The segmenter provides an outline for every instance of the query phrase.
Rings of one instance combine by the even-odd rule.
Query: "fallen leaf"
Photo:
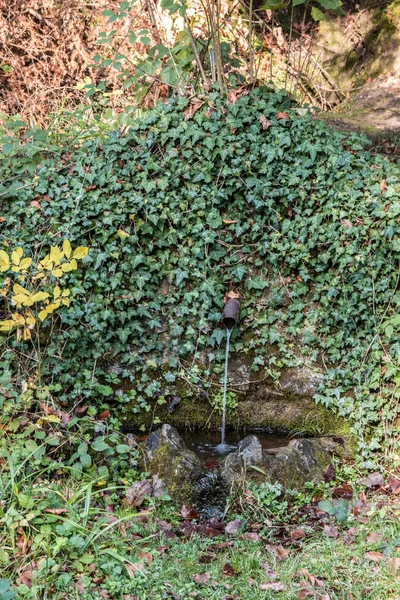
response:
[[[246,536],[246,538],[250,541],[262,542],[262,537],[256,532],[248,532]]]
[[[237,220],[231,219],[224,219],[222,220],[224,224],[228,225],[233,224],[238,222]]]
[[[380,189],[382,193],[386,190],[388,186],[387,184],[387,180],[385,179],[383,179],[380,184]]]
[[[353,223],[349,220],[347,219],[343,219],[339,222],[346,228],[351,228],[353,227]]]
[[[129,575],[133,578],[135,577],[135,573],[137,572],[141,572],[143,573],[145,571],[145,567],[143,563],[139,562],[135,563],[124,563],[124,565]]]
[[[376,487],[382,487],[384,484],[384,479],[381,473],[377,472],[376,472],[369,474],[369,475],[358,480],[359,485],[365,485],[368,489]]]
[[[209,582],[210,578],[210,574],[206,572],[199,574],[194,576],[193,579],[196,583],[203,585],[205,585]]]
[[[234,575],[235,574],[235,570],[230,563],[226,563],[223,568],[223,574],[226,576],[230,577]]]
[[[98,420],[105,420],[109,418],[110,416],[110,411],[108,410],[103,410],[98,416]]]
[[[153,558],[154,558],[152,554],[144,552],[139,552],[139,557],[145,561],[150,564],[153,562]]]
[[[370,532],[366,537],[366,539],[367,543],[371,543],[371,544],[380,542],[380,541],[382,537],[382,533],[380,532]]]
[[[261,584],[260,585],[260,589],[264,591],[268,590],[270,591],[279,592],[284,591],[287,589],[285,584],[281,582],[266,582]]]
[[[0,218],[0,223],[6,222],[6,218],[2,216]]]
[[[243,527],[245,523],[244,521],[239,519],[235,519],[227,524],[224,531],[230,535],[236,535]]]
[[[320,578],[319,578],[312,574],[306,569],[305,568],[301,568],[296,574],[298,576],[304,576],[312,586],[324,587],[324,581]]]
[[[181,513],[180,513],[183,518],[189,520],[197,520],[199,517],[199,513],[192,507],[186,506],[188,505],[183,505],[181,509]]]
[[[339,536],[339,532],[337,528],[332,525],[325,524],[324,527],[324,531],[328,537],[333,538],[338,538]]]
[[[144,501],[146,496],[151,496],[153,491],[151,482],[148,479],[133,483],[125,492],[126,503],[130,506],[141,506]]]
[[[329,464],[325,469],[323,474],[324,478],[324,481],[328,483],[332,481],[334,478],[336,473],[334,468],[332,464]]]
[[[44,512],[47,513],[55,515],[58,515],[69,512],[69,509],[65,508],[46,508],[45,507]]]
[[[332,490],[332,496],[333,496],[337,498],[343,498],[349,500],[352,498],[353,492],[352,488],[349,484],[345,483],[340,486],[336,487]]]
[[[192,102],[188,104],[184,111],[185,117],[186,121],[187,120],[191,119],[198,110],[202,107],[205,102],[198,99],[192,99]]]
[[[374,551],[369,551],[364,554],[364,557],[374,562],[379,562],[385,559],[384,555],[382,553]]]
[[[41,207],[40,202],[36,201],[37,200],[33,200],[30,202],[30,206],[35,208],[40,209]]]
[[[279,560],[284,560],[288,558],[289,554],[288,550],[287,550],[281,545],[271,545],[269,544],[265,546],[266,550],[276,555]]]
[[[353,527],[350,527],[346,534],[344,538],[344,542],[349,545],[350,544],[354,542],[357,536],[358,532],[357,528]]]
[[[390,558],[387,562],[387,566],[388,570],[396,574],[400,569],[400,557],[392,557],[394,558]]]
[[[303,529],[299,528],[294,530],[290,533],[290,534],[291,539],[294,541],[304,539],[302,538],[306,537],[306,533]]]
[[[285,119],[290,118],[290,115],[286,112],[280,112],[275,115],[275,116],[277,120]]]
[[[262,114],[259,119],[260,121],[261,126],[263,130],[267,130],[270,126],[271,124],[269,120]]]
[[[392,475],[389,477],[388,484],[387,484],[390,490],[390,491],[396,493],[399,489],[400,491],[400,480],[395,477]]]

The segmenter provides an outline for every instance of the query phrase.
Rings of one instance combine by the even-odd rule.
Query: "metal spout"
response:
[[[222,315],[222,322],[224,326],[228,329],[232,329],[238,323],[239,319],[240,307],[240,303],[239,299],[235,298],[228,298],[225,304]]]

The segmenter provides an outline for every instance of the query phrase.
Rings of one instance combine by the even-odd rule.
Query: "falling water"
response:
[[[221,443],[218,448],[220,451],[224,449],[225,445],[225,437],[226,415],[226,399],[227,391],[228,373],[228,369],[229,353],[230,343],[231,329],[226,328],[226,344],[225,367],[224,375],[223,392],[223,410],[222,414],[221,435]]]

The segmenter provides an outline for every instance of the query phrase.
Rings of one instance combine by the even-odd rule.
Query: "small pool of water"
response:
[[[185,431],[180,433],[187,447],[206,462],[219,461],[227,455],[237,449],[239,442],[248,435],[256,435],[259,439],[263,448],[268,449],[285,446],[291,439],[284,435],[274,434],[263,432],[250,432],[246,433],[235,431],[227,431],[225,437],[225,444],[221,445],[221,433],[218,431]]]

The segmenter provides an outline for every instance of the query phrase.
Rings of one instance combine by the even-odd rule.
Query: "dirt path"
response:
[[[388,73],[368,82],[358,91],[333,111],[324,114],[320,117],[331,125],[344,131],[361,131],[373,137],[393,136],[400,133],[400,75],[395,73]]]

